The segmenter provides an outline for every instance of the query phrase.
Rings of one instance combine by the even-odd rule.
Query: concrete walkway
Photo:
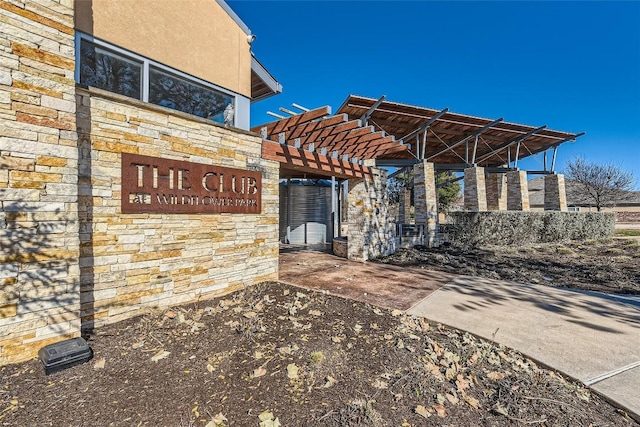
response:
[[[581,381],[633,413],[640,420],[640,302],[640,297],[614,296],[591,292],[581,292],[536,285],[525,285],[473,277],[457,277],[416,304],[406,312],[461,329],[511,347],[547,365]]]

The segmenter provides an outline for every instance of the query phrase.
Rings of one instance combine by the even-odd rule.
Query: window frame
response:
[[[232,98],[235,112],[232,126],[237,127],[240,122],[249,122],[243,116],[248,116],[248,112],[242,111],[245,104],[248,108],[248,103],[244,96],[199,78],[143,56],[117,46],[113,44],[79,31],[76,31],[75,40],[75,55],[76,61],[74,73],[75,82],[80,85],[81,57],[81,44],[83,40],[128,59],[142,63],[141,76],[141,95],[142,99],[136,98],[132,98],[158,107],[165,108],[198,117],[198,116],[165,107],[155,104],[149,102],[149,74],[151,66],[167,73],[183,79],[187,81],[221,93]],[[215,121],[209,120],[213,123],[220,123]]]

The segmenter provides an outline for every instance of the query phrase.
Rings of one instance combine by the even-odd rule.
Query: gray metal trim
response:
[[[452,150],[458,146],[464,143],[470,139],[481,134],[502,121],[503,121],[503,118],[499,118],[481,128],[457,142],[447,146],[447,148],[443,149],[428,157],[426,160],[429,160],[438,156],[448,151]]]
[[[419,127],[405,136],[399,141],[403,142],[409,139],[427,128],[436,121],[449,111],[449,107],[445,108],[435,115],[430,119]]]
[[[274,93],[263,96],[259,98],[253,99],[254,102],[282,92],[283,88],[281,84],[274,78],[264,66],[260,63],[252,52],[251,55],[251,67],[252,71],[256,73],[269,88]]]
[[[477,161],[477,164],[495,155],[504,149],[509,148],[513,145],[518,143],[531,136],[545,129],[548,126],[544,125],[537,128],[508,142],[502,144],[497,147],[492,151],[480,157]]]
[[[253,35],[250,29],[232,9],[224,0],[216,0],[216,1],[243,31],[248,35]]]
[[[386,97],[386,95],[382,95],[367,111],[366,113],[361,116],[360,120],[367,125],[368,125],[368,120],[372,114],[384,101]]]

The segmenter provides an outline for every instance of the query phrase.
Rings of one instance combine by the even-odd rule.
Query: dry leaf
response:
[[[576,394],[580,399],[585,401],[588,402],[590,401],[590,393],[588,389],[585,389],[584,388],[576,390]]]
[[[359,334],[360,333],[362,329],[362,325],[358,324],[356,324],[353,328],[354,332],[357,334]]]
[[[450,367],[452,368],[447,368],[445,372],[445,377],[447,380],[451,380],[456,377],[456,375],[457,371],[456,371],[455,367]]]
[[[425,418],[429,418],[432,414],[423,406],[422,405],[418,405],[414,410],[415,410],[415,412]]]
[[[101,359],[97,359],[94,364],[94,369],[98,370],[99,369],[104,369],[106,360],[104,359],[106,358],[99,358]]]
[[[267,373],[267,371],[264,367],[260,367],[256,369],[255,369],[252,374],[252,378],[255,378],[263,376]]]
[[[274,417],[272,413],[268,411],[264,411],[258,416],[261,421],[259,425],[261,427],[280,427],[280,423],[278,418],[273,419],[275,418]]]
[[[506,377],[506,374],[499,372],[493,371],[486,374],[488,375],[486,376],[495,381],[498,381]]]
[[[391,313],[391,314],[393,317],[397,317],[403,314],[403,311],[396,309],[394,309]]]
[[[290,355],[293,353],[292,347],[289,345],[290,346],[283,347],[279,347],[278,350],[280,353]]]
[[[321,311],[317,310],[310,310],[309,313],[310,315],[315,316],[321,316],[324,314]]]
[[[299,369],[294,363],[287,365],[287,375],[289,379],[297,379],[298,377],[298,373]]]
[[[258,417],[261,421],[264,421],[273,420],[274,418],[273,414],[270,411],[266,410],[259,414]]]
[[[455,405],[459,403],[459,399],[455,395],[448,393],[446,395],[447,400],[451,403]]]
[[[256,317],[257,315],[257,313],[253,311],[246,311],[248,312],[244,312],[243,315],[246,318],[251,319]]]
[[[133,344],[132,347],[134,349],[140,348],[144,346],[145,340],[142,340],[138,342]]]
[[[442,418],[445,418],[446,416],[446,408],[442,405],[435,405],[433,408],[435,409],[438,416]]]
[[[325,388],[329,388],[333,386],[336,382],[336,379],[331,376],[327,376],[325,379],[326,381],[323,387]]]
[[[207,364],[206,368],[208,372],[212,373],[215,369],[211,364]]]
[[[469,366],[472,366],[476,364],[479,357],[478,353],[477,352],[473,354],[467,362],[468,367]]]
[[[150,359],[154,362],[158,362],[160,360],[167,358],[170,354],[170,352],[164,350],[160,350]]]
[[[480,405],[478,400],[470,396],[464,396],[464,401],[474,408],[477,409]]]
[[[340,343],[342,340],[342,338],[337,336],[333,336],[335,337],[332,337],[332,341],[335,343]]]
[[[494,410],[496,412],[505,416],[508,416],[508,411],[503,407],[499,404],[497,404]]]
[[[466,389],[470,387],[470,384],[468,380],[466,380],[462,374],[458,374],[456,378],[456,384],[458,391],[458,392],[462,392]]]
[[[379,379],[376,379],[373,384],[373,387],[377,389],[387,389],[388,387],[388,383]]]

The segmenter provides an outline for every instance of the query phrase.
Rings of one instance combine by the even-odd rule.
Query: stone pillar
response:
[[[78,158],[74,70],[74,10],[72,1],[39,0],[28,2],[3,2],[0,10],[2,57],[0,61],[0,205],[0,351],[0,365],[28,360],[36,356],[39,349],[47,344],[80,335],[80,324],[78,192]]]
[[[437,197],[437,192],[435,180],[435,173],[434,164],[424,161],[414,166],[414,194],[415,224],[424,226],[424,244],[432,248],[436,243],[435,238],[438,222]]]
[[[411,209],[410,197],[411,195],[409,189],[403,188],[400,193],[399,200],[399,224],[410,224],[410,207]]]
[[[507,198],[507,210],[526,211],[530,211],[527,176],[526,171],[512,171],[507,173],[507,189],[508,193]]]
[[[394,222],[389,212],[387,194],[387,172],[381,169],[371,168],[372,174],[362,179],[353,179],[348,181],[348,215],[349,221],[347,254],[349,260],[363,261],[391,254],[395,251]]]
[[[485,179],[485,172],[483,167],[472,167],[464,170],[464,206],[465,210],[474,211],[487,211],[487,203]]]
[[[490,173],[486,179],[486,189],[487,209],[493,211],[503,211],[507,209],[507,179],[505,173]]]
[[[564,175],[560,174],[554,174],[544,176],[544,207],[545,211],[558,211],[567,212],[567,204],[565,188]]]

